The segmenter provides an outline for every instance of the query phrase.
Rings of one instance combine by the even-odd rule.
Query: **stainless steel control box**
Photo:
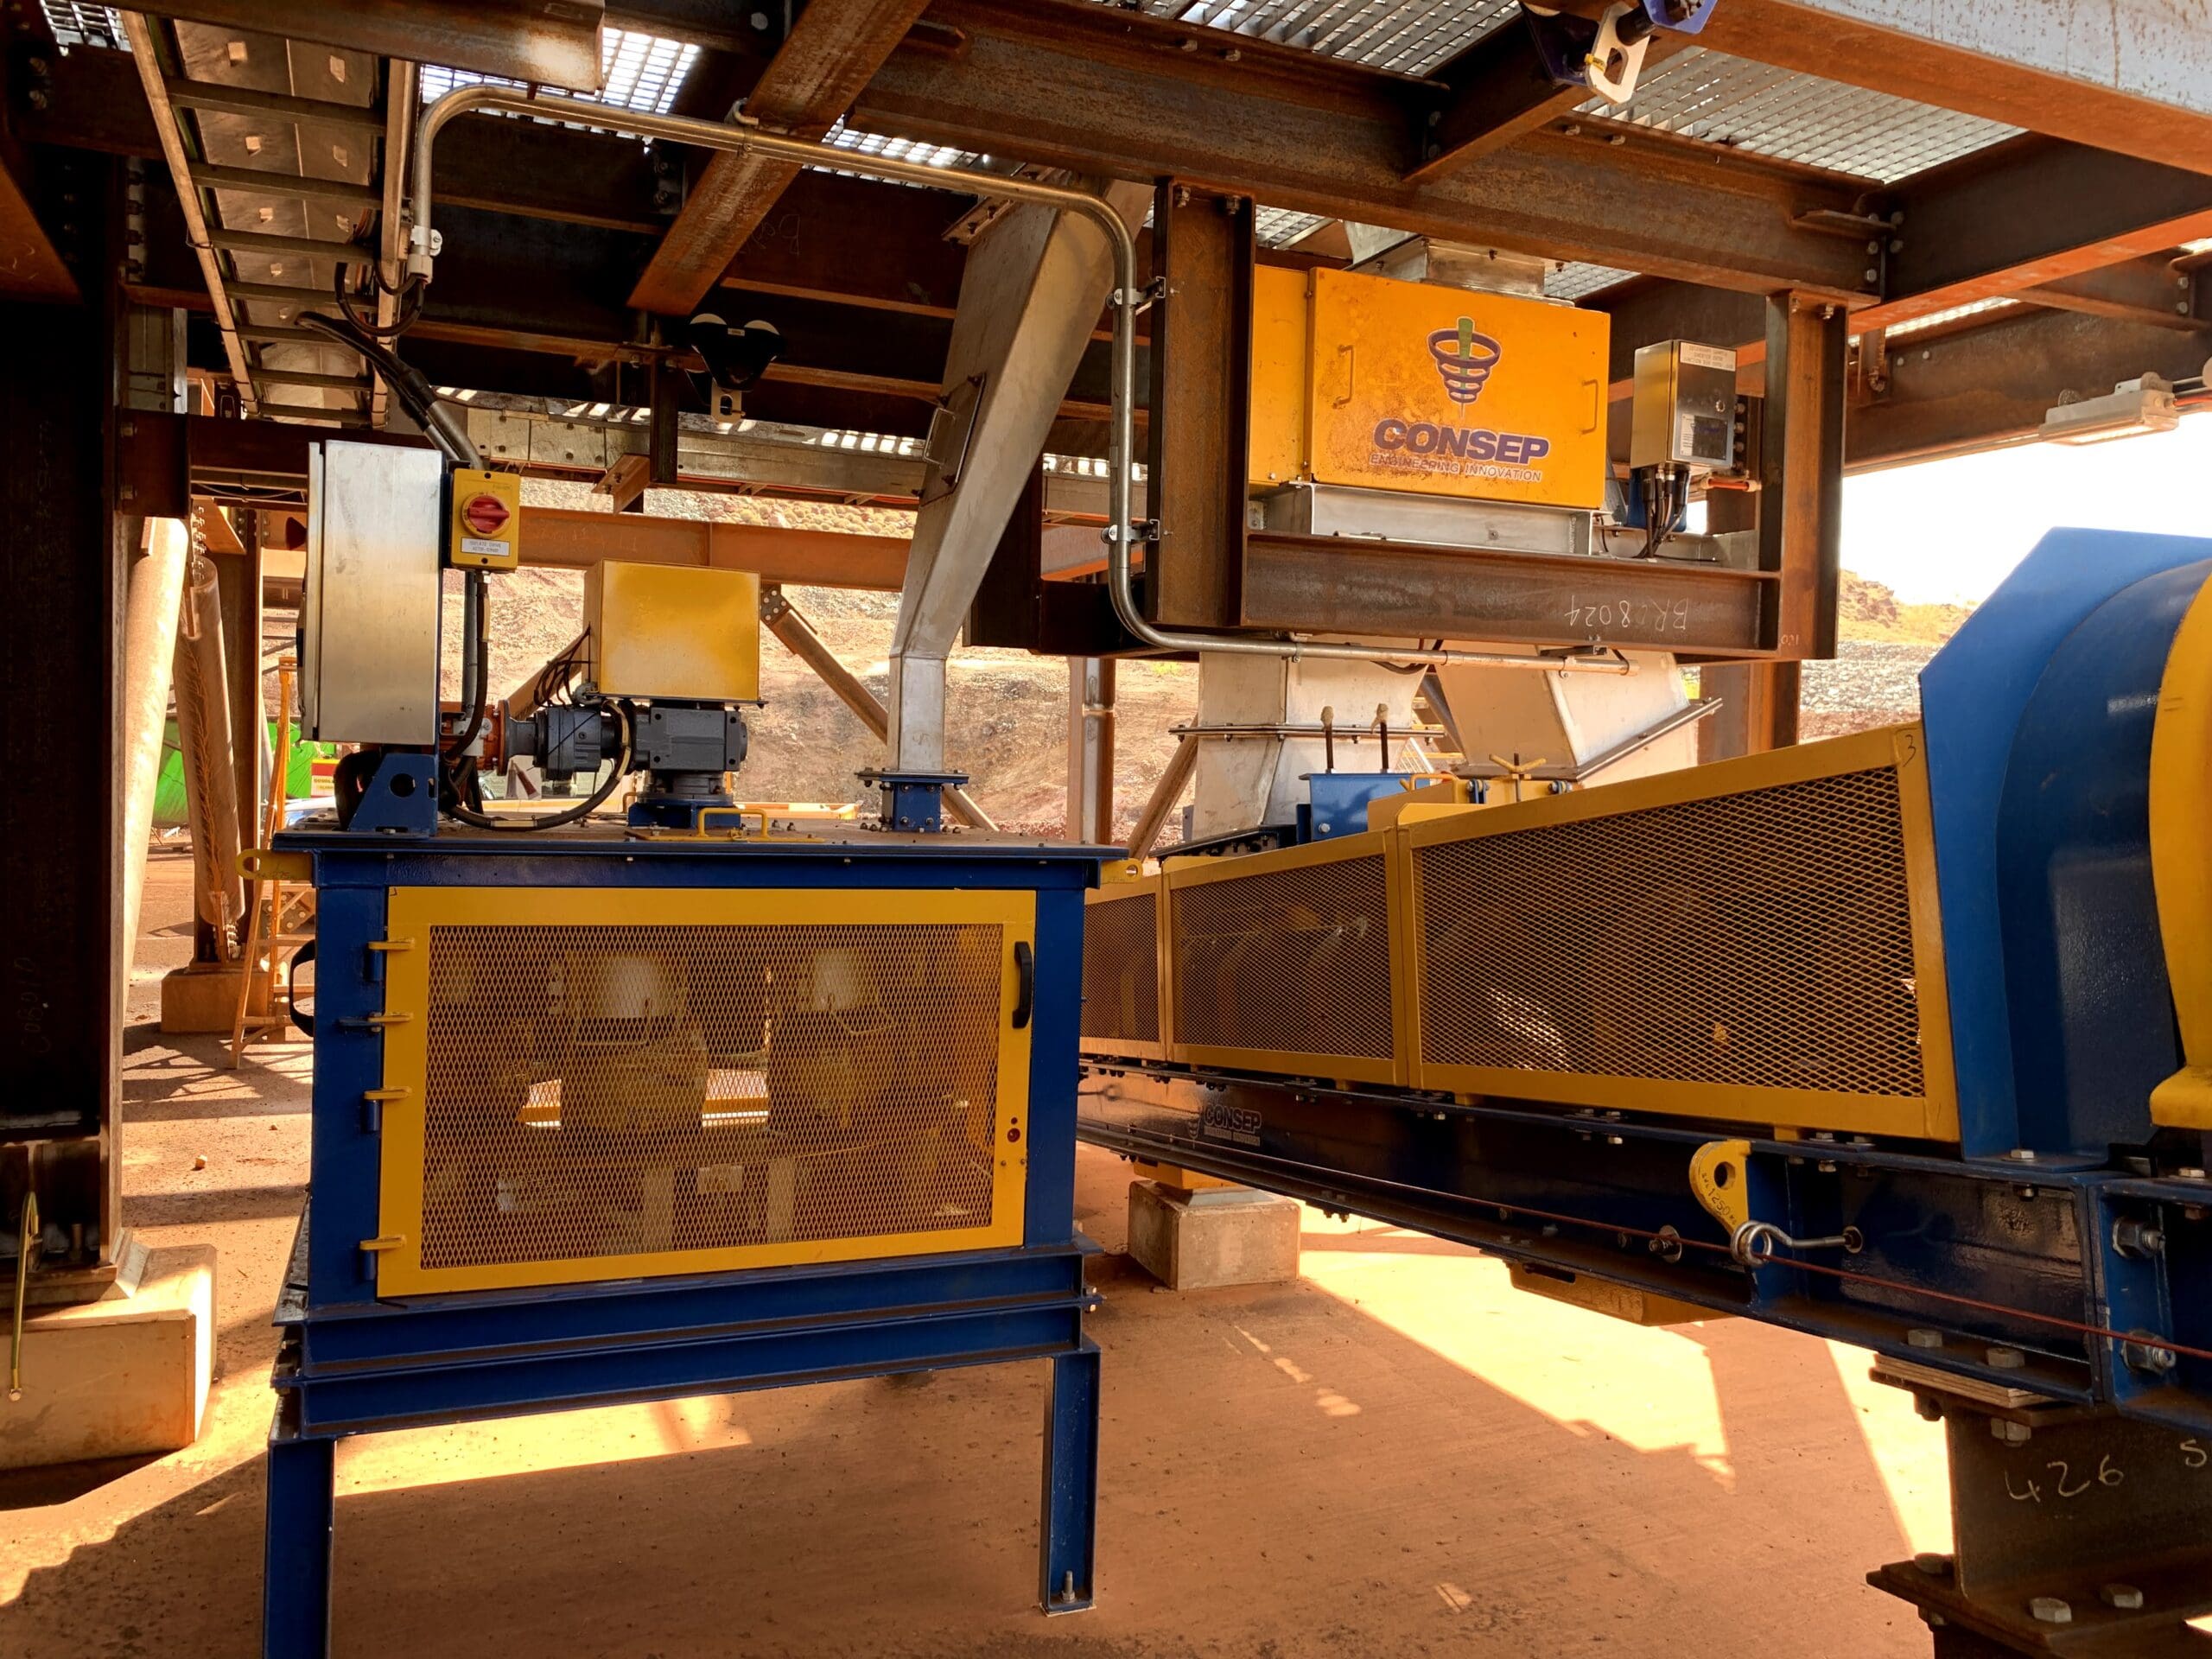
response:
[[[305,580],[301,613],[302,735],[315,741],[430,747],[438,741],[442,535],[444,523],[442,459],[432,450],[328,441],[310,448]]]
[[[1723,470],[1733,465],[1737,359],[1734,350],[1678,340],[1645,346],[1636,353],[1630,464],[1633,469],[1672,464]]]

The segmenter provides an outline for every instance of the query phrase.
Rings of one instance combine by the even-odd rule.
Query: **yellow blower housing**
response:
[[[1603,505],[1610,319],[1602,314],[1536,301],[1325,270],[1306,272],[1262,266],[1255,274],[1249,469],[1255,487],[1303,481],[1580,509]]]

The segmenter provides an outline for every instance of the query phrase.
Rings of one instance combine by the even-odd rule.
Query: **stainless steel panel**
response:
[[[1635,356],[1630,463],[1633,469],[1674,464],[1713,468],[1729,467],[1732,457],[1736,396],[1737,353],[1732,349],[1675,340],[1641,346]]]
[[[439,553],[442,527],[442,461],[433,451],[333,441],[310,450],[306,578],[303,599],[302,731],[315,741],[429,747],[437,741],[441,574]]]
[[[1446,499],[1403,493],[1300,484],[1255,497],[1251,528],[1285,534],[1325,536],[1447,548],[1582,556],[1591,554],[1593,516],[1589,511]]]

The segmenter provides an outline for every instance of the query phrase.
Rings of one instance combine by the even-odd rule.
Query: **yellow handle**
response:
[[[1746,1177],[1750,1142],[1746,1140],[1731,1140],[1705,1144],[1694,1154],[1690,1166],[1690,1185],[1700,1204],[1727,1228],[1732,1236],[1750,1220]]]
[[[1353,400],[1356,378],[1355,346],[1351,343],[1344,343],[1337,347],[1344,371],[1344,388],[1342,395],[1332,398],[1332,407],[1342,408]]]
[[[1580,430],[1586,434],[1598,431],[1603,423],[1605,400],[1604,382],[1593,379],[1583,383],[1591,391],[1591,419]]]

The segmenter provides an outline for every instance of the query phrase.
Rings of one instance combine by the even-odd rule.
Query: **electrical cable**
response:
[[[379,340],[395,339],[405,333],[419,318],[427,283],[420,276],[410,276],[397,287],[385,282],[381,271],[372,264],[369,267],[375,289],[396,297],[395,320],[391,325],[379,325],[357,310],[346,284],[346,268],[341,264],[334,275],[334,295],[346,321],[362,334]]]
[[[544,817],[504,818],[480,812],[457,803],[448,810],[453,817],[474,827],[508,833],[534,832],[579,822],[604,804],[631,770],[632,736],[630,717],[620,703],[610,703],[622,728],[620,757],[605,782],[588,799],[558,814]]]
[[[382,374],[387,385],[431,442],[457,466],[474,469],[480,465],[480,455],[464,429],[446,410],[425,377],[372,334],[340,318],[316,312],[302,312],[295,318],[296,324],[327,337],[362,356]]]

